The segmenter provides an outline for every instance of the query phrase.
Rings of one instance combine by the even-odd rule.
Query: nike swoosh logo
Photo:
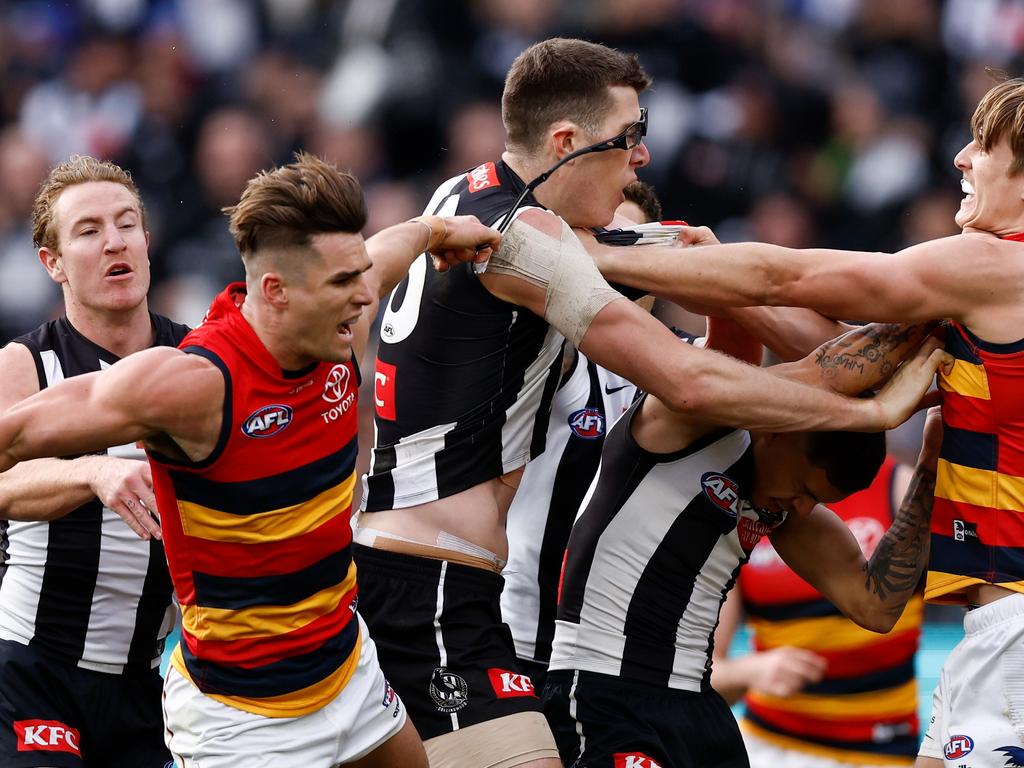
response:
[[[620,387],[610,388],[606,383],[604,388],[605,394],[609,395],[613,394],[630,386],[630,384],[619,386]]]

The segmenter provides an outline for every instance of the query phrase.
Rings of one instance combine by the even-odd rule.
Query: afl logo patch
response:
[[[701,484],[705,495],[710,502],[734,519],[738,516],[739,486],[732,478],[719,473],[708,472],[703,474],[701,478]]]
[[[947,760],[956,760],[964,757],[970,753],[973,749],[974,745],[973,739],[966,735],[953,735],[946,743],[944,747],[944,755]]]
[[[585,408],[573,412],[568,419],[568,423],[574,434],[582,439],[596,439],[603,436],[605,432],[605,421],[603,416],[597,408]]]
[[[262,407],[250,415],[241,426],[241,430],[247,437],[260,438],[270,437],[281,432],[292,422],[292,408],[286,405],[275,404]]]

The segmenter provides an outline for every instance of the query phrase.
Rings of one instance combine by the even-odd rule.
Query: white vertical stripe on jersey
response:
[[[0,602],[5,608],[0,614],[0,639],[13,640],[27,644],[35,634],[35,625],[40,595],[39,590],[46,562],[49,537],[49,523],[45,521],[10,521],[8,528],[8,556],[6,572],[0,586]],[[45,380],[49,386],[65,379],[62,366],[55,352],[51,350],[45,350],[40,353]]]
[[[502,455],[503,472],[513,471],[528,461],[537,414],[537,405],[542,399],[544,390],[549,378],[547,373],[557,359],[561,357],[564,338],[554,327],[550,326],[535,360],[526,369],[523,379],[523,384],[518,393],[515,401],[506,411],[506,419],[501,431]],[[513,315],[513,325],[518,318],[519,314],[517,310]]]
[[[710,642],[723,600],[723,585],[727,584],[744,554],[735,528],[729,535],[720,537],[698,574],[689,601],[676,630],[676,650],[673,662],[671,683],[678,685],[685,681],[700,680],[705,672]]]
[[[561,457],[570,438],[571,430],[567,422],[568,415],[585,404],[590,391],[590,380],[585,359],[580,355],[569,378],[555,394],[546,436],[545,452],[528,464],[507,515],[507,531],[509,546],[509,558],[503,573],[505,584],[501,597],[502,618],[510,626],[517,655],[522,658],[535,659],[539,614],[539,595],[538,576],[540,552],[548,519],[552,493]]]

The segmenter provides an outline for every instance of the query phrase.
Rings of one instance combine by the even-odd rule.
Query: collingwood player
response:
[[[722,602],[758,539],[767,534],[783,559],[849,616],[867,628],[884,633],[896,622],[925,565],[935,457],[931,451],[918,468],[913,490],[868,564],[850,530],[822,504],[838,500],[869,485],[885,456],[884,434],[835,432],[779,433],[734,429],[719,420],[680,416],[651,395],[645,395],[619,420],[606,439],[599,473],[570,537],[565,560],[553,647],[544,700],[565,764],[607,768],[623,764],[663,768],[747,766],[742,739],[728,705],[709,687],[713,634]],[[923,337],[924,327],[866,326],[827,343],[799,363],[776,366],[773,372],[853,393],[879,384]],[[895,376],[925,374],[921,394],[939,364],[952,361],[929,337]]]
[[[579,40],[549,39],[518,56],[507,77],[502,101],[508,148],[502,158],[442,184],[427,207],[430,214],[473,213],[487,224],[514,214],[500,250],[481,273],[473,267],[457,268],[442,277],[422,258],[390,297],[382,322],[375,376],[375,444],[354,551],[360,571],[361,609],[379,646],[382,664],[416,720],[433,766],[557,766],[556,749],[531,685],[518,669],[509,632],[500,619],[501,569],[507,557],[505,517],[525,464],[543,448],[547,416],[560,372],[563,340],[568,340],[590,359],[654,393],[674,411],[733,420],[745,427],[781,431],[891,428],[912,408],[906,387],[872,400],[858,400],[778,377],[715,353],[690,347],[606,283],[571,228],[608,225],[626,187],[650,157],[642,141],[647,121],[637,96],[650,83],[635,57]],[[570,155],[576,156],[529,195],[527,184]]]
[[[156,518],[151,475],[142,450],[130,444],[89,456],[33,460],[0,475],[0,516],[4,530],[0,569],[0,763],[10,767],[100,765],[162,768],[171,758],[163,742],[158,665],[165,637],[175,622],[171,586]],[[150,278],[145,214],[135,183],[120,167],[88,157],[75,157],[51,170],[36,199],[33,216],[33,240],[44,268],[63,291],[66,314],[16,339],[0,352],[0,411],[64,379],[107,368],[129,354],[154,346],[177,346],[188,329],[147,311]],[[71,423],[78,415],[72,409],[64,417]]]

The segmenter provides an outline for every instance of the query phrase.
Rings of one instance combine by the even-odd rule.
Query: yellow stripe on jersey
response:
[[[337,696],[349,682],[356,670],[363,649],[361,631],[357,636],[353,651],[345,661],[336,671],[317,683],[302,689],[279,696],[269,697],[255,697],[229,696],[217,694],[204,694],[211,698],[230,706],[252,713],[269,717],[297,717],[317,711]],[[172,654],[171,663],[180,674],[195,684],[186,668],[179,643]]]
[[[786,736],[767,730],[744,718],[740,723],[742,730],[756,738],[784,749],[828,758],[843,764],[890,766],[913,766],[914,757],[876,754],[876,753],[834,748]]]
[[[939,386],[944,390],[954,392],[963,396],[987,400],[991,399],[988,382],[987,372],[982,364],[973,364],[960,359],[956,359],[950,375],[939,374]]]
[[[794,619],[778,621],[750,618],[749,623],[760,644],[768,648],[790,645],[817,651],[829,651],[850,648],[860,648],[879,640],[882,636],[861,628],[844,616],[834,616]],[[904,612],[891,631],[896,632],[915,629],[920,625],[923,615],[923,601],[919,598],[914,598],[908,604]]]
[[[998,582],[975,577],[947,573],[942,571],[928,570],[924,597],[926,601],[947,602],[957,604],[963,604],[963,599],[941,599],[945,596],[961,592],[974,585],[993,584],[1018,593],[1024,593],[1024,581]]]
[[[798,693],[785,697],[772,696],[750,690],[748,697],[750,701],[781,712],[810,715],[820,719],[846,720],[850,718],[873,717],[880,719],[902,717],[917,710],[916,682],[912,680],[902,685],[885,690],[835,696]]]
[[[1024,512],[1024,478],[955,464],[941,458],[938,462],[936,481],[936,497],[981,507]]]
[[[186,536],[215,541],[232,543],[259,544],[289,540],[314,530],[339,514],[347,513],[350,508],[356,476],[354,470],[345,481],[302,503],[252,515],[237,515],[188,502],[178,501],[182,529]]]
[[[228,641],[278,636],[299,629],[335,609],[343,598],[356,584],[356,566],[351,562],[346,577],[342,582],[318,592],[305,599],[290,605],[259,605],[240,610],[220,609],[191,605],[181,605],[182,625],[189,635],[200,641]]]

